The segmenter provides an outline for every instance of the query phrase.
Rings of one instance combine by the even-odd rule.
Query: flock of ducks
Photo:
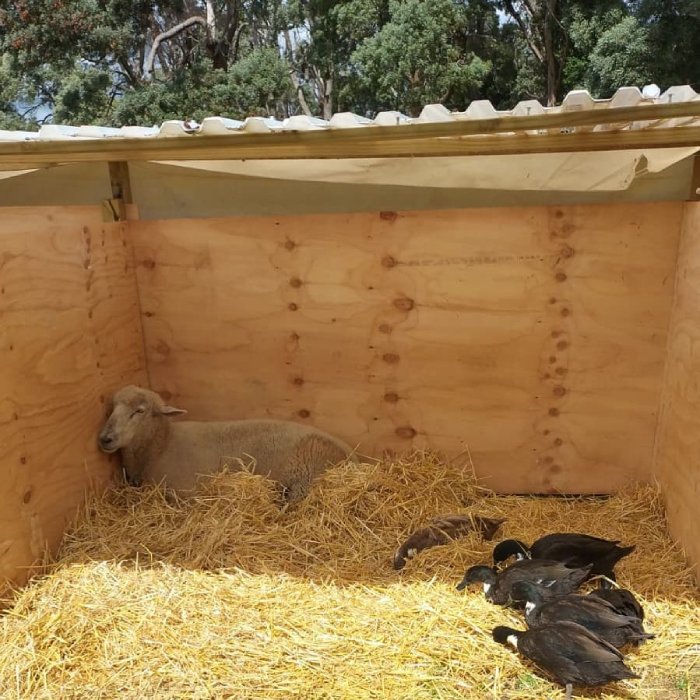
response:
[[[620,649],[628,644],[638,645],[654,637],[643,629],[644,612],[639,602],[629,590],[613,588],[610,582],[615,580],[614,567],[618,561],[632,552],[636,546],[620,547],[619,542],[573,533],[555,533],[543,537],[528,547],[521,541],[512,539],[501,542],[493,550],[493,566],[471,566],[456,589],[461,590],[474,583],[482,583],[486,598],[492,603],[523,608],[528,629],[524,631],[500,625],[492,630],[493,639],[500,644],[511,644],[517,651],[566,688],[566,699],[571,700],[573,686],[600,686],[612,681],[640,677],[625,665]],[[595,577],[600,579],[600,587],[584,596],[576,592],[582,583]],[[514,555],[516,562],[506,565]]]

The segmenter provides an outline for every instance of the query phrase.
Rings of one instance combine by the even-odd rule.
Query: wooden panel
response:
[[[608,492],[630,479],[649,477],[682,204],[661,204],[507,209],[139,222],[132,224],[149,368],[153,388],[190,410],[193,418],[277,417],[311,422],[357,444],[365,454],[430,446],[455,456],[469,445],[478,471],[496,489],[511,492]]]
[[[111,472],[110,461],[96,449],[96,434],[104,417],[103,396],[126,382],[146,380],[132,249],[126,236],[126,224],[102,225],[100,207],[8,208],[0,210],[0,462],[3,475],[0,491],[0,580],[23,581],[29,567],[44,551],[56,545],[68,520],[72,518],[88,484],[103,485]]]
[[[668,351],[662,406],[656,443],[654,467],[666,497],[668,519],[671,532],[685,549],[690,560],[700,567],[700,521],[698,514],[700,507],[700,223],[700,203],[686,203],[678,261],[675,299],[669,332]]]
[[[700,141],[700,129],[692,118],[700,116],[700,105],[696,100],[589,110],[562,111],[531,115],[514,115],[385,126],[325,130],[285,131],[274,133],[235,133],[220,135],[199,135],[189,138],[150,138],[74,139],[13,141],[0,143],[0,167],[21,170],[30,165],[103,161],[197,160],[216,159],[354,158],[395,156],[411,158],[423,156],[569,152],[696,146]],[[655,128],[628,128],[630,121],[640,126],[653,120],[672,119],[676,117],[688,117],[689,126],[655,124]],[[598,124],[611,124],[613,129],[591,131]]]

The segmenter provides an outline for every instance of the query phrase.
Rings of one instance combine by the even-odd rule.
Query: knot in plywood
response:
[[[575,251],[572,247],[568,245],[564,245],[560,251],[560,256],[564,258],[569,258],[574,256],[575,252]]]
[[[395,429],[395,434],[399,437],[403,439],[413,439],[417,435],[417,431],[413,427],[409,426],[400,426]]]
[[[393,305],[399,310],[408,312],[412,310],[415,306],[415,302],[411,299],[407,297],[400,297],[394,300]]]

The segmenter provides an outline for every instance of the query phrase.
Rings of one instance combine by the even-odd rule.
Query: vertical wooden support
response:
[[[111,161],[108,163],[112,197],[103,202],[103,214],[104,220],[108,222],[123,221],[127,219],[127,206],[133,203],[131,184],[130,180],[128,162],[126,161]]]
[[[693,167],[691,177],[691,183],[688,201],[700,201],[700,155],[696,155],[693,160]]]

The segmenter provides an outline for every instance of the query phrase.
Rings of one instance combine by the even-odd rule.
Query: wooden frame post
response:
[[[126,220],[128,218],[127,213],[127,205],[133,204],[132,190],[130,181],[128,161],[109,161],[108,164],[112,197],[103,201],[103,213],[105,221],[113,222]]]
[[[689,195],[689,201],[700,201],[700,155],[696,155],[693,159],[693,167],[691,175],[691,183]]]

